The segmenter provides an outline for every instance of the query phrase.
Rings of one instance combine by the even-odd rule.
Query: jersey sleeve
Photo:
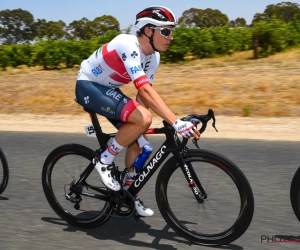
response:
[[[159,66],[160,60],[160,54],[157,52],[155,52],[154,57],[155,55],[155,59],[151,61],[150,65],[148,69],[146,67],[145,69],[146,73],[145,71],[147,77],[149,80],[150,85],[152,86],[153,82],[154,76]]]
[[[133,82],[136,88],[138,89],[144,85],[146,84],[150,84],[148,77],[144,71],[141,65],[141,62],[139,49],[135,43],[126,44],[122,43],[120,43],[117,49],[117,51],[118,55],[122,58],[124,66],[129,76]]]

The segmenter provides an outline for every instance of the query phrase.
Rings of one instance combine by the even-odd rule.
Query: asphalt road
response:
[[[140,195],[147,205],[155,211],[154,216],[136,221],[132,218],[124,219],[111,219],[103,226],[93,229],[85,230],[69,226],[54,213],[47,202],[42,189],[41,176],[43,162],[50,151],[61,144],[72,142],[80,143],[95,149],[97,145],[95,139],[87,137],[83,134],[45,133],[0,132],[0,144],[9,162],[10,176],[8,187],[0,197],[0,250],[23,249],[165,249],[208,249],[207,247],[192,245],[187,241],[175,234],[173,230],[168,227],[160,214],[156,204],[154,192],[155,178],[151,179],[145,186]],[[274,236],[289,239],[293,237],[299,238],[300,222],[296,219],[291,207],[289,197],[289,189],[293,175],[300,164],[300,142],[269,141],[255,140],[205,139],[203,135],[200,146],[221,153],[236,163],[246,175],[252,187],[255,200],[255,213],[251,225],[243,236],[229,245],[220,248],[231,249],[294,249],[299,248],[300,243],[269,243],[265,240],[261,242],[262,237],[269,237],[271,242]],[[151,143],[157,147],[162,141],[161,137],[152,136]],[[117,160],[117,164],[121,165],[125,154],[121,154]]]

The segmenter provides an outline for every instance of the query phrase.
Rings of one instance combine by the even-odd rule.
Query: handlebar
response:
[[[189,121],[193,123],[196,128],[199,123],[202,123],[202,125],[199,131],[201,135],[206,129],[208,121],[212,119],[213,120],[212,125],[218,133],[218,131],[215,125],[216,121],[214,113],[215,112],[211,109],[209,109],[207,114],[203,115],[193,114],[191,114],[186,117],[180,118],[181,120],[185,121]],[[186,145],[188,141],[188,138],[183,138],[183,139],[179,147],[175,149],[171,149],[171,151],[177,150],[175,151],[181,151]],[[198,149],[199,147],[197,141],[194,137],[193,139],[193,142]]]
[[[193,123],[196,128],[201,121],[202,125],[201,128],[199,130],[200,134],[204,132],[207,126],[208,121],[211,119],[213,120],[212,126],[214,127],[217,132],[218,132],[215,125],[216,121],[214,113],[215,112],[211,109],[209,109],[207,114],[205,115],[203,115],[191,114],[186,117],[180,119],[184,121],[189,121]]]

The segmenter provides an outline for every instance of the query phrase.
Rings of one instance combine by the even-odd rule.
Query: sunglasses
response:
[[[169,38],[169,36],[173,33],[174,29],[175,28],[163,28],[155,27],[151,27],[151,29],[160,30],[160,34],[164,37],[167,38]]]

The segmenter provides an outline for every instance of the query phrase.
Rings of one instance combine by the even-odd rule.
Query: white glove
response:
[[[175,123],[172,126],[176,131],[178,133],[182,136],[184,137],[188,137],[192,135],[196,129],[196,128],[191,122],[187,121],[183,121],[179,119],[177,119]]]

